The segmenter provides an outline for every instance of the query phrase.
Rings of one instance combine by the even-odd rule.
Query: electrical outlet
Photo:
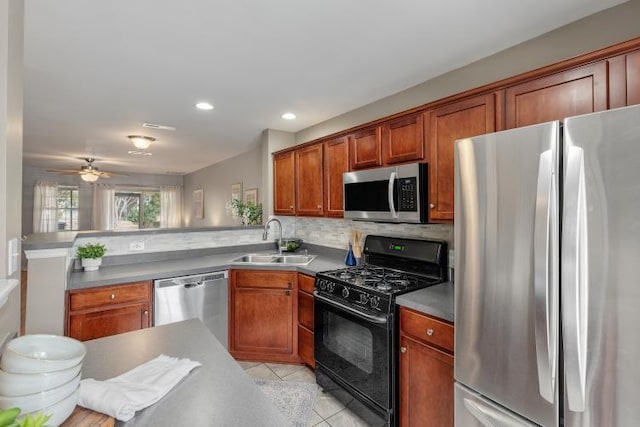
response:
[[[133,242],[129,244],[129,250],[136,251],[143,250],[145,249],[145,245],[144,242]]]

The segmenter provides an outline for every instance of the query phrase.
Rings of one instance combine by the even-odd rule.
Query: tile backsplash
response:
[[[290,222],[294,222],[295,230],[295,236],[301,238],[306,242],[335,248],[346,249],[350,240],[352,233],[356,230],[360,231],[362,238],[369,234],[373,234],[389,236],[396,236],[412,238],[447,240],[449,248],[453,248],[453,225],[443,224],[405,224],[381,223],[340,219],[292,217],[278,217],[290,227]]]

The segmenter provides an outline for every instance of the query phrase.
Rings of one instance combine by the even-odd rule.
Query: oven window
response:
[[[366,327],[359,325],[331,312],[327,312],[326,315],[325,327],[323,331],[323,341],[326,348],[334,354],[339,356],[368,374],[373,373],[373,347],[374,349],[372,332]]]

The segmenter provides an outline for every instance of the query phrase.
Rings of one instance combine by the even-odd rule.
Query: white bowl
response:
[[[45,425],[49,426],[59,426],[69,417],[75,408],[79,399],[80,390],[78,386],[69,396],[52,405],[37,411],[33,411],[34,413],[41,412],[46,415],[52,415]]]
[[[67,369],[78,365],[83,359],[86,353],[86,346],[79,341],[72,338],[55,335],[24,335],[10,341],[5,347],[0,364],[1,369],[10,373],[35,373],[52,372]]]
[[[0,409],[6,409],[15,407],[19,407],[23,413],[34,412],[50,406],[69,396],[79,386],[81,374],[78,374],[74,379],[60,386],[53,389],[23,396],[0,396]]]
[[[53,372],[24,374],[8,373],[0,370],[0,395],[5,396],[22,396],[47,390],[55,388],[68,382],[77,376],[81,372],[82,363],[70,368]]]

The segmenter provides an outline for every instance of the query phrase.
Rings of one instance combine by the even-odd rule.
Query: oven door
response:
[[[389,413],[392,407],[391,354],[393,345],[391,316],[380,315],[376,316],[365,313],[361,313],[321,295],[316,290],[314,301],[314,346],[316,366],[334,381],[354,394],[371,407],[385,414]]]

